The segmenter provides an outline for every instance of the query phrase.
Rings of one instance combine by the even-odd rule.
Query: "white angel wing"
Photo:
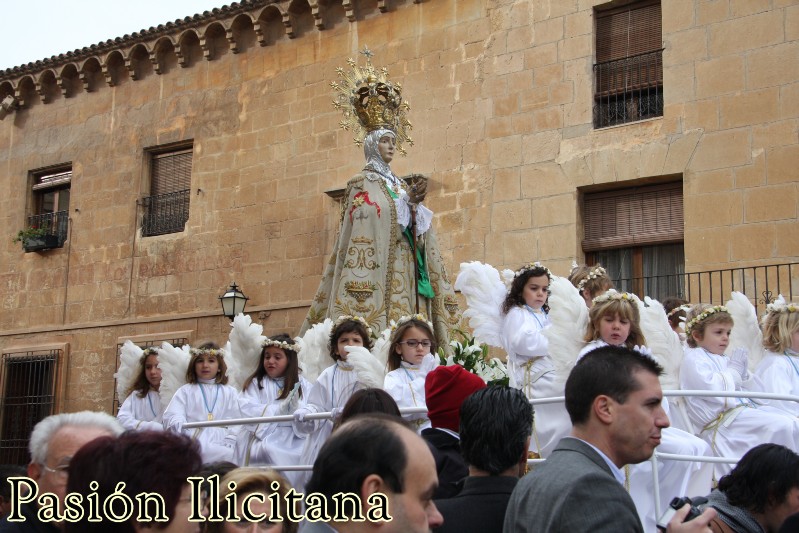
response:
[[[460,270],[454,285],[455,289],[460,291],[466,297],[467,308],[462,315],[469,320],[469,325],[473,330],[475,339],[479,342],[502,348],[500,333],[502,324],[501,309],[506,293],[506,288],[498,272],[493,266],[476,261],[461,263]]]
[[[749,353],[748,367],[751,372],[763,358],[764,352],[762,342],[762,335],[754,306],[744,294],[734,290],[726,306],[733,319],[734,323],[730,336],[727,352],[729,354],[740,348],[746,349]]]
[[[373,348],[371,352],[376,359],[380,362],[383,368],[387,370],[387,363],[391,341],[391,328],[386,328],[374,343]]]
[[[121,348],[120,353],[120,364],[115,377],[117,381],[116,385],[117,395],[120,405],[125,399],[127,395],[137,378],[141,367],[140,362],[143,350],[130,340],[126,340]]]
[[[585,345],[583,339],[588,323],[588,309],[583,298],[567,278],[553,276],[550,285],[550,295],[548,301],[550,308],[549,314],[550,326],[543,330],[549,344],[549,353],[556,371],[556,378],[564,383],[575,364],[579,353]]]
[[[509,292],[513,281],[515,276],[515,272],[509,269],[503,269],[501,273],[502,280],[506,288],[506,292]]]
[[[159,394],[162,406],[168,406],[174,394],[180,387],[186,383],[186,375],[190,359],[189,344],[179,348],[172,346],[169,342],[164,342],[161,346],[157,348],[159,359],[159,367],[162,372],[162,380],[159,389]]]
[[[228,379],[228,384],[240,391],[245,381],[253,372],[260,363],[260,356],[262,348],[262,343],[266,337],[262,334],[264,326],[253,322],[249,315],[239,314],[233,320],[228,342],[225,347]]]
[[[302,337],[296,337],[295,340],[300,347],[298,355],[300,366],[304,377],[312,383],[316,382],[319,375],[325,368],[331,365],[333,361],[330,357],[330,350],[328,345],[333,322],[328,318],[322,322],[316,324],[307,330]]]
[[[364,347],[356,346],[348,347],[347,362],[353,365],[355,371],[358,377],[359,382],[369,387],[376,388],[383,388],[386,371],[386,367],[368,350]]]
[[[646,345],[651,350],[657,361],[664,369],[664,374],[659,378],[663,389],[672,390],[679,389],[679,370],[683,355],[683,347],[679,337],[671,327],[664,309],[661,303],[647,296],[644,298],[644,302],[638,301],[642,332],[646,339]]]

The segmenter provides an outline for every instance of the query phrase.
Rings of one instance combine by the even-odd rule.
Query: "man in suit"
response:
[[[658,377],[664,371],[652,358],[622,347],[605,346],[590,352],[578,362],[567,379],[565,390],[565,402],[573,427],[571,435],[562,439],[546,462],[520,481],[511,496],[504,523],[503,533],[599,531],[643,532],[642,526],[631,498],[625,489],[624,465],[640,463],[649,458],[660,441],[662,429],[669,426],[669,420],[661,406],[662,392]],[[716,514],[710,510],[690,522],[682,522],[690,508],[686,504],[669,523],[668,532],[709,532],[707,524]]]
[[[434,531],[442,533],[489,533],[501,531],[509,498],[525,468],[533,421],[533,410],[524,393],[520,389],[504,387],[489,387],[474,392],[463,403],[460,410],[460,442],[461,452],[468,466],[469,476],[465,478],[461,492],[452,498],[439,500],[435,502],[444,519],[444,524]]]
[[[355,417],[338,428],[323,446],[314,464],[312,476],[306,487],[305,522],[299,531],[310,533],[429,533],[430,528],[441,525],[442,518],[431,498],[437,486],[437,479],[433,457],[424,440],[400,419],[370,414]],[[315,504],[313,498],[328,501],[328,517],[314,522],[311,509]],[[334,502],[344,494],[353,496],[346,505],[340,505],[341,512],[334,514]]]

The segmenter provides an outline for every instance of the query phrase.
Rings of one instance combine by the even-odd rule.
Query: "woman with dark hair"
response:
[[[761,444],[748,451],[731,472],[720,479],[717,489],[710,494],[706,506],[713,507],[719,514],[710,524],[711,530],[715,533],[777,533],[785,520],[791,515],[799,512],[799,455],[786,447],[776,444]]]
[[[337,429],[340,425],[358,415],[362,414],[379,412],[394,416],[401,420],[401,415],[397,403],[385,390],[377,388],[359,389],[352,395],[343,408],[341,415],[334,424],[333,430]]]
[[[139,432],[129,431],[118,437],[100,437],[83,446],[70,461],[67,494],[82,495],[83,516],[76,520],[64,522],[66,533],[133,533],[153,530],[163,533],[195,533],[199,531],[199,522],[188,522],[192,511],[191,492],[187,478],[196,474],[201,469],[201,459],[197,443],[185,436],[168,432],[143,431]],[[144,493],[157,494],[163,502],[162,507],[151,499],[140,508],[136,496]],[[137,518],[146,511],[154,519],[162,510],[167,522],[148,521],[140,523]],[[89,521],[89,505],[95,494],[100,521]],[[118,521],[114,517],[123,519]]]
[[[291,515],[298,516],[300,511],[297,506],[290,515],[286,496],[291,488],[289,482],[277,472],[271,469],[239,468],[226,474],[219,483],[219,514],[224,517],[235,515],[239,520],[227,520],[223,522],[208,522],[204,531],[206,533],[296,533],[299,525],[296,521],[289,520]],[[250,513],[263,519],[259,522],[248,521],[244,514],[245,500]],[[236,510],[229,508],[231,493],[235,493]],[[276,507],[271,506],[273,502],[277,503]]]

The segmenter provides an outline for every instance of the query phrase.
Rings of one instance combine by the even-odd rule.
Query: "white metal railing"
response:
[[[702,390],[664,390],[662,394],[666,397],[687,397],[691,396],[706,397],[720,397],[777,400],[799,402],[799,396],[749,391],[727,391],[723,392]],[[659,459],[677,461],[736,464],[741,458],[696,456],[661,453],[656,450],[649,460],[652,464],[652,471],[656,517],[661,516],[658,469],[657,464]],[[184,424],[183,428],[188,429],[208,427],[286,422],[294,421],[293,415],[278,415],[276,416],[245,418],[192,422]],[[283,471],[305,471],[312,470],[313,465],[264,465],[263,468],[270,468]],[[565,402],[565,396],[557,396],[530,400],[531,405],[561,403]],[[321,412],[305,415],[304,420],[333,419],[333,412]],[[427,407],[400,408],[401,415],[427,413]],[[546,459],[528,459],[527,465],[543,463]]]

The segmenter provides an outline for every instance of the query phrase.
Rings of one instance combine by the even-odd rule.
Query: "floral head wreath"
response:
[[[681,311],[683,311],[687,312],[690,308],[690,307],[686,305],[682,305],[676,307],[667,313],[667,317],[670,317]]]
[[[601,276],[606,276],[607,274],[606,270],[600,266],[589,271],[588,275],[579,282],[577,286],[578,292],[581,292],[584,288],[585,284],[590,280],[596,279]]]
[[[158,352],[156,348],[151,346],[151,347],[144,348],[142,352],[142,357],[146,359],[148,356],[153,355],[158,355]]]
[[[364,327],[367,333],[370,338],[373,336],[373,332],[367,321],[363,317],[359,316],[347,315],[342,315],[337,318],[332,327],[331,332],[335,331],[341,324],[347,321],[353,321],[361,323]]]
[[[261,343],[262,349],[270,346],[280,348],[280,349],[292,351],[296,353],[300,351],[300,345],[296,344],[289,343],[284,341],[279,341],[267,338]]]
[[[601,303],[613,300],[625,300],[631,303],[635,303],[641,301],[636,294],[625,292],[619,292],[614,289],[610,289],[602,294],[592,299],[592,302],[595,304]]]
[[[548,277],[551,279],[553,276],[550,270],[539,262],[534,262],[528,263],[514,273],[514,279],[515,279],[529,271],[536,269],[543,269]]]
[[[199,348],[191,348],[189,352],[191,356],[198,356],[202,355],[218,357],[223,357],[225,354],[224,350],[220,349],[213,349],[207,348],[203,349]]]
[[[723,306],[712,306],[701,313],[687,322],[684,328],[687,335],[690,335],[694,327],[714,314],[719,313],[728,313],[727,307]]]
[[[428,325],[431,331],[433,331],[433,325],[424,315],[420,314],[415,314],[413,315],[400,317],[396,322],[393,319],[390,323],[390,326],[392,334],[396,331],[397,328],[406,323],[414,319],[423,322]]]
[[[768,316],[773,314],[786,313],[799,312],[799,304],[793,303],[786,303],[781,294],[780,296],[776,301],[771,303],[766,306],[766,313],[761,320],[764,325]]]

